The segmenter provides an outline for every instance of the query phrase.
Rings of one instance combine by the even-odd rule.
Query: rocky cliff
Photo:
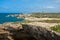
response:
[[[16,25],[18,24],[13,24],[11,23],[8,25],[5,24],[0,26],[0,40],[60,40],[60,35],[58,35],[54,32],[50,31],[52,30],[47,30],[47,29],[40,26],[31,25],[25,24],[19,24],[19,26]]]
[[[26,30],[29,34],[30,32],[30,36],[31,35],[37,40],[60,40],[60,35],[56,34],[57,33],[50,31],[52,30],[47,30],[47,29],[39,26],[29,25],[23,25],[24,30]]]

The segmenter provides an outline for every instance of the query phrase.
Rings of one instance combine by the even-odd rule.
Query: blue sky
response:
[[[60,0],[0,0],[0,13],[19,13],[23,12],[24,13],[37,12],[43,12],[41,11],[46,12],[60,12]]]

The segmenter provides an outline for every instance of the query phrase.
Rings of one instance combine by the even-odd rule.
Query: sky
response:
[[[24,13],[37,12],[60,12],[60,0],[0,0],[0,13]]]

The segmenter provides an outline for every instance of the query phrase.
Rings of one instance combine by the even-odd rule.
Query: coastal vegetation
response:
[[[32,22],[25,20],[27,21],[19,22],[22,24],[27,24]]]
[[[37,22],[41,22],[52,23],[60,23],[60,20],[43,20],[41,21],[41,20]]]
[[[50,28],[55,31],[60,33],[60,25],[57,25],[52,27]]]
[[[60,18],[60,13],[33,13],[32,12],[31,17],[42,18]]]
[[[31,13],[29,17],[24,17],[28,19],[25,19],[30,22],[41,22],[52,23],[60,23],[60,13],[32,13],[32,15]],[[32,20],[33,20],[34,21],[32,21]]]
[[[27,21],[17,22],[13,22],[13,24],[19,24],[17,23],[23,24],[27,24],[32,22],[30,21],[25,20]]]

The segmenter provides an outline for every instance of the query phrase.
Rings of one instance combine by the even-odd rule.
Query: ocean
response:
[[[2,24],[8,22],[21,22],[25,20],[23,18],[19,18],[19,19],[15,17],[7,17],[5,16],[9,15],[13,13],[0,13],[0,24]]]

